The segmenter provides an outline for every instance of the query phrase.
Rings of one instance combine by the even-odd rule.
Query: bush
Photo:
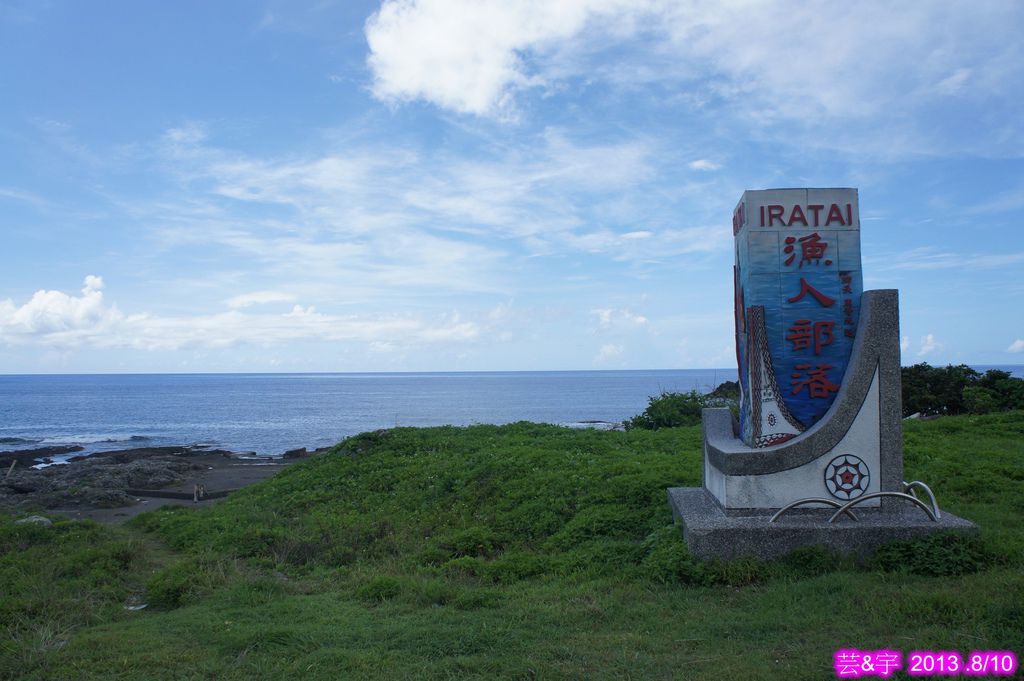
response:
[[[916,539],[893,542],[880,548],[872,560],[871,567],[885,571],[898,571],[927,576],[955,576],[975,573],[1000,562],[1000,557],[993,553],[978,536],[956,533],[937,533]]]
[[[381,602],[393,599],[403,593],[407,586],[409,579],[390,575],[380,575],[372,578],[357,589],[357,595],[364,600],[372,602]]]
[[[150,604],[170,609],[195,602],[205,595],[226,582],[235,572],[233,565],[223,560],[207,555],[186,558],[154,574],[146,583],[146,594]]]
[[[696,390],[685,392],[675,392],[663,391],[660,395],[649,397],[648,406],[644,412],[623,422],[624,429],[629,430],[637,428],[651,430],[676,427],[692,426],[700,423],[702,410],[707,407],[725,407],[737,412],[739,397],[738,383],[726,381],[709,394],[703,394]]]
[[[685,393],[673,392],[663,392],[658,396],[649,398],[648,406],[644,412],[624,422],[624,427],[628,430],[635,428],[654,430],[665,428],[696,425],[700,422],[701,412],[704,407],[709,405],[710,398],[694,390]]]

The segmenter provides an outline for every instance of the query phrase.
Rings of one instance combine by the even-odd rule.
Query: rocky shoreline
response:
[[[142,447],[71,457],[66,463],[37,469],[30,467],[51,457],[72,453],[73,448],[61,446],[26,450],[0,452],[0,511],[54,511],[77,517],[90,517],[100,520],[117,520],[169,503],[204,503],[274,474],[291,463],[326,451],[291,450],[282,457],[255,457],[218,449],[196,446]]]

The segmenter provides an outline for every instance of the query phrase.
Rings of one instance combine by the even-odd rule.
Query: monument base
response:
[[[932,520],[925,511],[909,503],[904,506],[884,508],[858,507],[854,509],[858,521],[842,515],[830,523],[829,518],[836,512],[834,508],[797,508],[770,523],[774,510],[725,511],[705,488],[669,488],[668,493],[669,503],[691,553],[698,558],[727,560],[747,556],[763,559],[777,558],[801,547],[822,546],[838,554],[866,557],[882,545],[894,541],[911,539],[941,531],[977,532],[977,525],[942,510],[939,520]]]

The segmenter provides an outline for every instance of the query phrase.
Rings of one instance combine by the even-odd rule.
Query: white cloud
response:
[[[937,340],[933,334],[928,334],[921,339],[920,349],[917,353],[919,357],[924,357],[944,349],[944,345]]]
[[[0,186],[0,199],[5,198],[25,202],[37,207],[43,207],[47,205],[47,202],[35,194],[18,188]]]
[[[809,118],[824,115],[848,116],[880,111],[895,101],[925,96],[1012,93],[1012,86],[998,79],[1021,72],[1011,45],[1021,10],[1013,3],[991,3],[980,9],[937,3],[834,2],[782,3],[711,0],[683,3],[672,0],[563,0],[554,3],[541,0],[386,0],[365,25],[375,95],[386,100],[424,100],[461,113],[492,115],[505,111],[516,91],[532,87],[551,87],[554,81],[573,77],[675,80],[692,86],[696,75],[710,75],[705,96],[744,100],[748,112]],[[616,47],[640,38],[645,43],[642,50],[621,50],[613,67],[593,68],[602,47]]]
[[[629,240],[648,239],[655,235],[653,232],[645,230],[640,230],[636,231],[633,231],[622,234],[620,238],[624,240]]]
[[[957,252],[941,251],[933,247],[928,246],[909,250],[903,253],[899,259],[885,257],[865,258],[865,263],[872,271],[912,271],[968,268],[976,270],[981,269],[996,269],[1024,264],[1024,252],[984,253]]]
[[[444,150],[427,152],[385,144],[331,146],[326,151],[283,158],[257,158],[212,145],[200,126],[185,126],[165,134],[157,150],[178,185],[188,187],[188,195],[131,207],[144,222],[153,224],[163,248],[214,244],[230,249],[265,270],[269,282],[286,281],[290,292],[302,291],[297,282],[316,283],[320,290],[343,291],[348,300],[377,300],[389,295],[406,298],[419,292],[441,293],[482,292],[508,294],[507,282],[519,275],[512,249],[532,256],[581,251],[627,262],[653,262],[687,253],[710,254],[728,250],[729,233],[719,227],[670,226],[679,216],[674,204],[662,201],[665,180],[654,173],[659,145],[643,137],[586,143],[571,139],[562,129],[546,128],[517,145],[500,144],[471,157]],[[251,300],[244,298],[229,303],[237,308]],[[255,210],[263,217],[241,219]],[[675,194],[692,189],[672,185]]]
[[[228,307],[235,309],[243,308],[255,305],[260,305],[278,302],[291,302],[295,300],[295,296],[290,294],[277,291],[258,291],[235,296],[225,301]]]
[[[546,79],[528,66],[526,53],[543,47],[551,42],[570,38],[579,32],[594,13],[629,5],[623,0],[562,0],[555,2],[540,0],[386,0],[366,24],[366,35],[370,50],[368,63],[374,74],[373,92],[379,99],[400,101],[422,99],[457,112],[481,115],[507,114],[515,89],[545,85]]]
[[[234,310],[218,314],[183,317],[164,317],[147,314],[124,315],[115,306],[106,304],[101,293],[102,278],[89,276],[79,298],[57,291],[39,291],[25,304],[17,306],[11,299],[0,301],[0,345],[35,344],[57,348],[127,348],[168,351],[191,347],[217,348],[240,344],[273,345],[301,339],[325,341],[351,341],[388,346],[474,341],[480,334],[480,326],[453,313],[431,320],[415,315],[333,315],[320,313],[312,306],[295,305],[290,312],[282,314],[253,314]]]
[[[993,2],[978,6],[953,3],[891,3],[880,0],[808,2],[753,2],[746,0],[558,0],[386,0],[365,26],[374,96],[388,102],[423,101],[457,113],[504,119],[517,118],[516,98],[531,89],[548,94],[572,87],[594,89],[610,85],[626,97],[651,84],[666,84],[689,109],[708,110],[741,120],[753,132],[789,121],[821,134],[808,136],[808,143],[851,153],[896,156],[917,153],[950,153],[953,146],[1007,154],[1007,144],[1019,151],[1024,141],[1017,132],[976,127],[949,144],[950,131],[921,126],[922,112],[957,102],[985,117],[995,110],[1014,112],[1024,70],[1016,44],[1024,6],[1013,2]],[[797,132],[785,127],[775,132],[790,137]]]
[[[691,162],[687,165],[690,169],[700,171],[710,171],[720,169],[720,164],[714,162],[706,159],[699,159]]]
[[[1007,348],[1007,352],[1015,353],[1019,353],[1024,352],[1024,339],[1017,339]]]
[[[946,95],[954,95],[960,92],[964,87],[971,75],[972,70],[968,68],[959,68],[947,77],[942,79],[936,86],[936,90],[940,93]]]
[[[27,303],[17,307],[11,300],[0,301],[0,339],[9,339],[37,335],[76,333],[86,330],[107,326],[121,317],[116,308],[104,306],[102,291],[103,285],[102,277],[90,275],[85,278],[81,296],[72,296],[59,291],[49,290],[38,290]]]
[[[900,344],[900,348],[902,352],[906,352],[910,347],[910,336],[902,336]]]
[[[625,350],[624,346],[617,344],[603,344],[594,358],[594,363],[600,365],[608,364],[620,360],[623,355]]]
[[[616,329],[623,329],[643,327],[648,324],[648,319],[627,309],[609,308],[600,308],[591,310],[591,314],[597,317],[599,329],[603,330]]]

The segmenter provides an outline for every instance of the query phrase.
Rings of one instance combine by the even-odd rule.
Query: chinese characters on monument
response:
[[[745,192],[733,215],[736,260],[735,283],[736,347],[742,392],[741,413],[741,437],[749,446],[764,447],[782,443],[813,426],[827,412],[842,384],[856,332],[862,286],[858,200],[856,189],[789,189]]]

